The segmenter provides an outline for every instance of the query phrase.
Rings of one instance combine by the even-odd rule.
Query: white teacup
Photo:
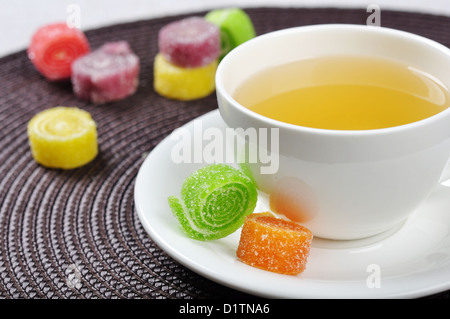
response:
[[[268,147],[269,151],[276,152],[278,169],[270,174],[262,173],[261,168],[266,164],[260,161],[246,163],[245,168],[254,178],[260,190],[269,194],[277,193],[294,207],[289,217],[303,223],[318,237],[340,240],[358,239],[382,233],[398,225],[413,213],[443,179],[450,156],[450,108],[433,116],[417,122],[385,129],[351,131],[315,129],[288,124],[259,115],[236,102],[233,98],[234,91],[252,75],[270,65],[274,66],[313,56],[327,54],[356,54],[397,59],[430,73],[450,89],[450,49],[431,40],[406,32],[380,27],[357,25],[315,25],[275,31],[255,38],[237,47],[221,61],[216,74],[216,89],[220,113],[226,124],[232,128],[278,129],[279,139],[275,148]]]

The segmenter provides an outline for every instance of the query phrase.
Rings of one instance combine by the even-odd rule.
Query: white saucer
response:
[[[183,234],[167,203],[167,196],[179,194],[184,179],[194,171],[207,164],[177,164],[172,160],[171,153],[175,144],[180,142],[168,136],[148,156],[139,171],[135,186],[135,202],[139,218],[148,233],[157,245],[180,263],[201,275],[226,286],[248,293],[263,297],[274,298],[415,298],[440,292],[450,289],[450,187],[440,185],[424,204],[403,224],[396,229],[373,239],[357,241],[331,241],[314,239],[306,270],[298,276],[281,275],[253,268],[237,261],[235,255],[240,235],[239,231],[223,239],[207,242],[193,240]],[[216,110],[197,118],[201,121],[203,129],[212,128],[226,129],[220,115]],[[257,211],[267,210],[266,199],[264,194],[260,194]],[[182,127],[193,133],[193,121]]]

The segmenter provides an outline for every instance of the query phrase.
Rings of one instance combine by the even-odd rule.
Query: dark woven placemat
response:
[[[155,245],[142,227],[135,212],[133,193],[135,178],[146,154],[175,128],[217,107],[214,95],[200,100],[188,102],[175,102],[160,97],[153,92],[153,59],[157,51],[157,32],[164,24],[184,16],[175,16],[111,26],[86,32],[93,49],[111,40],[127,40],[141,59],[140,87],[135,95],[120,102],[97,106],[77,100],[72,93],[70,83],[49,83],[40,76],[28,60],[24,51],[0,58],[0,298],[239,298],[252,297],[217,284],[196,274],[177,263]],[[26,127],[30,118],[39,111],[56,105],[79,106],[90,112],[98,126],[100,154],[93,162],[79,169],[68,171],[46,169],[34,163],[29,150]],[[365,24],[368,14],[364,9],[348,9],[255,8],[246,10],[253,20],[258,34],[287,27],[323,23],[346,23]],[[412,13],[381,11],[381,25],[413,32],[450,46],[450,17]],[[450,292],[443,292],[430,297],[449,298]]]

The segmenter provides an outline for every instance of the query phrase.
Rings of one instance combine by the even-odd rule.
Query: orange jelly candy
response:
[[[296,223],[275,217],[269,213],[254,213],[247,216],[243,226],[237,252],[237,256],[239,260],[251,266],[277,273],[293,275],[301,273],[306,267],[307,259],[309,255],[312,238],[312,234],[307,228]]]

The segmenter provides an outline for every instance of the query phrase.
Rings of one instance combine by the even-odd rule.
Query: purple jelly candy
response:
[[[218,27],[201,17],[191,17],[170,23],[161,29],[158,35],[159,52],[170,62],[182,68],[191,68],[204,66],[212,62],[219,57],[220,51],[220,31]]]
[[[74,92],[80,99],[88,100],[96,104],[100,104],[108,102],[120,100],[135,93],[138,87],[139,79],[140,62],[138,57],[132,51],[128,43],[124,41],[106,43],[98,49],[76,60],[72,65],[72,74],[71,78]]]

